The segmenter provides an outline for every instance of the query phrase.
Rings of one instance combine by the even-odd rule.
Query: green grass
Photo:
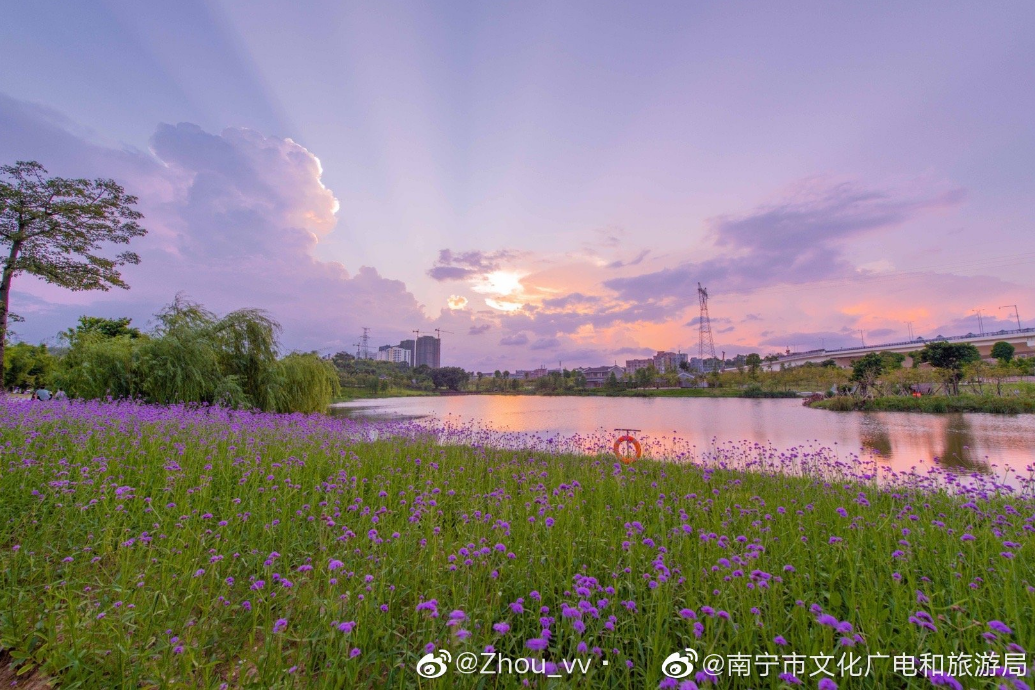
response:
[[[624,468],[613,459],[465,446],[439,446],[416,426],[390,427],[410,436],[369,442],[366,427],[328,418],[176,411],[109,405],[56,407],[7,403],[0,426],[0,645],[70,687],[412,687],[461,688],[520,687],[520,677],[448,674],[433,682],[418,677],[413,668],[429,643],[456,654],[492,646],[509,657],[592,660],[586,687],[657,688],[666,655],[690,646],[702,657],[712,653],[882,654],[1005,651],[1011,642],[1030,649],[1035,641],[1032,501],[1002,496],[960,498],[910,487],[884,491],[855,480],[723,470],[645,460]],[[929,687],[928,681],[895,676],[889,660],[866,678],[841,681],[843,688]],[[531,652],[524,643],[541,635],[543,615],[554,618],[546,652]],[[818,622],[812,604],[853,628],[842,635]],[[723,679],[722,687],[781,687],[757,678]],[[1014,632],[983,639],[990,620],[1003,620]],[[557,689],[582,678],[538,679],[532,685]],[[568,619],[561,609],[581,602],[595,612]],[[908,621],[918,610],[933,617],[933,632]],[[836,474],[832,453],[810,458]],[[434,598],[439,617],[416,607]],[[966,687],[996,687],[987,679],[970,679]],[[464,612],[457,626],[447,625],[452,611]],[[506,635],[492,630],[499,621],[511,625]],[[356,627],[344,633],[333,624],[348,621]],[[525,613],[510,609],[521,599]]]
[[[957,397],[939,395],[917,398],[906,396],[892,396],[866,399],[842,396],[827,399],[813,404],[812,407],[837,411],[894,411],[940,413],[953,412],[979,412],[1008,414],[1035,413],[1035,398],[986,396],[964,394]]]

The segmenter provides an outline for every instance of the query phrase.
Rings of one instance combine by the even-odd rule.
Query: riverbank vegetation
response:
[[[987,412],[996,413],[1035,413],[1035,385],[1023,379],[1034,374],[1035,359],[1013,359],[1014,349],[1009,343],[1001,342],[994,345],[991,352],[998,357],[995,362],[984,361],[972,344],[935,342],[912,354],[913,367],[903,367],[904,355],[894,353],[872,353],[854,361],[849,382],[839,387],[830,398],[810,403],[815,407],[839,411]]]
[[[179,297],[155,316],[155,327],[147,333],[131,326],[130,319],[81,318],[77,326],[62,333],[62,346],[56,354],[41,346],[18,344],[6,348],[5,389],[48,387],[63,390],[70,397],[88,399],[137,399],[149,402],[210,404],[282,412],[321,412],[340,391],[337,373],[331,364],[314,353],[279,353],[280,326],[261,310],[238,310],[221,317],[184,298]]]
[[[428,651],[494,651],[511,658],[533,658],[542,675],[558,672],[573,683],[561,660],[589,659],[588,685],[615,688],[658,687],[664,657],[688,647],[706,654],[884,655],[923,650],[936,654],[992,655],[999,677],[957,676],[965,686],[1022,688],[1011,679],[1028,672],[1006,659],[1035,645],[1035,573],[1032,486],[1026,478],[949,481],[937,469],[917,475],[881,475],[877,467],[825,449],[757,450],[744,457],[750,471],[722,468],[734,458],[687,458],[682,464],[644,460],[626,467],[612,457],[553,454],[536,447],[500,449],[497,438],[464,431],[470,445],[441,445],[433,429],[412,422],[368,424],[322,416],[284,415],[125,403],[0,401],[0,496],[0,643],[22,667],[37,665],[60,685],[87,687],[416,687],[415,662]],[[930,687],[925,677],[903,677],[885,657],[849,687]],[[763,680],[756,665],[745,682],[765,687],[795,684],[814,669]],[[484,676],[461,676],[451,667],[445,680],[452,687],[476,687]],[[690,680],[703,686],[710,678],[698,666]],[[494,680],[510,688],[524,679],[507,675]],[[529,674],[523,678],[539,686],[551,680]]]
[[[1006,397],[963,394],[959,396],[936,395],[919,397],[905,396],[890,396],[874,398],[863,398],[851,396],[838,396],[811,403],[812,407],[837,411],[885,411],[941,413],[952,412],[979,412],[1008,414],[1035,413],[1035,397]]]

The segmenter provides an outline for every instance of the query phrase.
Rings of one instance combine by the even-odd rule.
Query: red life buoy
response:
[[[625,435],[618,438],[615,442],[613,448],[615,454],[624,464],[630,464],[641,457],[641,447],[638,441],[633,437],[629,435]],[[623,455],[620,448],[623,443],[628,443],[632,444],[634,451],[634,456]]]

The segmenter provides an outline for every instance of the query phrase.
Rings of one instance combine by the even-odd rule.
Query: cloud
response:
[[[521,332],[513,335],[503,337],[498,343],[502,346],[517,346],[529,344],[529,338],[525,333]]]
[[[139,198],[148,234],[130,247],[142,256],[142,264],[124,270],[130,291],[71,293],[22,274],[15,282],[14,308],[32,319],[24,333],[41,339],[70,326],[81,313],[103,313],[129,316],[142,325],[180,290],[220,313],[243,307],[263,307],[282,323],[287,348],[349,348],[365,325],[386,342],[407,336],[410,329],[430,324],[419,303],[401,281],[386,279],[372,266],[350,273],[342,264],[317,260],[312,253],[319,239],[336,230],[338,201],[321,181],[322,169],[316,156],[292,140],[268,136],[250,129],[230,128],[216,135],[190,123],[157,126],[149,152],[98,144],[49,111],[0,96],[0,159],[39,159],[54,175],[114,178]]]
[[[607,265],[607,268],[613,269],[639,265],[646,257],[650,252],[650,250],[642,250],[636,257],[628,261],[617,260],[612,262]]]
[[[721,216],[710,219],[709,227],[717,255],[708,259],[684,262],[678,266],[636,276],[610,279],[603,284],[624,300],[647,301],[678,297],[689,298],[696,294],[698,281],[706,286],[719,286],[727,293],[786,283],[801,283],[855,274],[857,269],[844,257],[844,243],[867,234],[897,227],[926,212],[957,206],[965,196],[963,190],[956,188],[945,191],[918,193],[875,190],[853,183],[833,183],[823,178],[813,178],[798,184],[785,199],[742,216]]]
[[[452,295],[447,300],[448,307],[452,310],[459,310],[463,309],[467,306],[468,302],[467,298],[462,296]]]
[[[618,355],[653,356],[657,350],[645,347],[622,347],[611,352],[612,355]]]
[[[468,335],[480,335],[486,332],[493,327],[489,324],[480,324],[478,325],[473,325],[469,328]]]
[[[599,296],[591,296],[583,294],[579,292],[574,292],[562,297],[545,299],[541,302],[543,307],[554,309],[561,309],[581,305],[592,305],[599,304],[603,299]]]
[[[721,317],[713,317],[709,316],[709,322],[712,324],[728,324],[732,322],[731,318]],[[685,326],[689,327],[696,328],[700,325],[701,319],[700,315],[694,317],[684,324]]]
[[[436,265],[427,271],[428,275],[438,281],[458,280],[483,276],[498,270],[502,267],[503,262],[514,258],[516,253],[506,249],[493,252],[485,252],[476,250],[461,252],[454,252],[448,248],[440,250]]]
[[[742,322],[746,322],[759,321],[763,320],[761,316],[757,314],[752,313],[748,313],[742,318]]]
[[[529,346],[529,350],[539,350],[554,349],[560,346],[560,340],[556,338],[539,338]]]

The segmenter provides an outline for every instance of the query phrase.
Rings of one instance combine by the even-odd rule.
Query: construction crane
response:
[[[436,328],[434,331],[436,334],[436,336],[440,341],[441,337],[441,333],[454,334],[453,332]]]

